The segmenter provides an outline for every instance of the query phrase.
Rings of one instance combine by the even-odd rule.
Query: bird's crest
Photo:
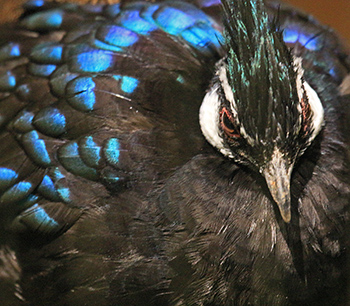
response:
[[[227,75],[241,119],[244,123],[245,130],[249,132],[251,137],[259,141],[268,140],[284,141],[283,137],[293,130],[293,119],[299,116],[296,105],[298,98],[295,86],[296,73],[293,64],[293,57],[283,41],[282,31],[276,25],[276,20],[270,23],[262,0],[242,0],[238,1],[222,0],[224,10],[225,42],[227,49]]]

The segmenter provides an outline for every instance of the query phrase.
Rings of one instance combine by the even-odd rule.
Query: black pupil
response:
[[[233,132],[235,128],[231,121],[228,117],[226,113],[224,111],[223,118],[223,123],[225,127],[229,130]]]

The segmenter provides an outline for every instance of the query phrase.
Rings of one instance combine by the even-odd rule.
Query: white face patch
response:
[[[230,158],[234,158],[234,156],[229,148],[227,147],[219,129],[220,121],[221,101],[219,100],[219,96],[217,92],[219,88],[219,84],[215,84],[204,97],[200,110],[199,119],[202,132],[210,144],[217,148],[222,154]],[[255,142],[246,132],[243,125],[239,121],[237,115],[236,104],[234,98],[232,89],[228,82],[226,68],[226,67],[223,63],[217,71],[216,74],[219,78],[220,84],[226,99],[230,105],[230,109],[240,127],[240,133],[247,141],[250,145],[254,146]]]
[[[302,58],[294,57],[294,66],[297,73],[297,78],[296,83],[298,95],[300,101],[302,100],[304,91],[303,90],[303,86],[307,96],[310,107],[312,114],[312,128],[313,132],[308,139],[310,144],[319,133],[321,131],[324,120],[324,109],[322,105],[321,101],[314,89],[304,80],[303,81],[304,70],[302,67]],[[299,107],[300,114],[302,110],[300,106]]]
[[[220,86],[217,84],[206,94],[201,105],[199,114],[199,118],[201,129],[203,134],[210,144],[217,148],[222,154],[231,158],[233,157],[232,153],[229,149],[224,146],[224,141],[220,134],[219,125],[220,127],[220,105],[219,96],[217,92]]]

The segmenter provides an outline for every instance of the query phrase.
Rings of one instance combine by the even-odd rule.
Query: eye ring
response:
[[[240,138],[240,135],[234,123],[234,120],[232,116],[226,108],[227,107],[223,107],[220,113],[220,120],[221,126],[225,134],[230,138]]]
[[[300,102],[300,104],[302,112],[302,117],[303,131],[306,132],[309,130],[311,113],[311,108],[306,97],[303,97]]]

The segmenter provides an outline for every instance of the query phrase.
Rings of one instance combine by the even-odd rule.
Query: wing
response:
[[[108,295],[110,267],[121,270],[113,278],[126,279],[131,271],[143,264],[148,272],[156,266],[148,258],[154,256],[151,245],[143,246],[138,243],[155,235],[151,220],[142,220],[145,209],[153,209],[146,205],[146,198],[168,175],[198,152],[204,143],[198,125],[198,109],[211,75],[213,67],[221,52],[219,41],[221,35],[215,22],[193,5],[180,2],[161,4],[144,3],[86,6],[31,1],[26,5],[24,14],[18,23],[4,26],[0,38],[0,115],[1,119],[0,190],[0,241],[4,254],[5,267],[20,261],[20,268],[4,277],[21,283],[24,293],[17,290],[17,296],[34,303],[50,303],[59,295],[61,300],[74,301],[77,291],[80,303],[87,302],[91,297],[104,299]],[[131,245],[129,236],[141,228],[143,232]],[[142,285],[133,290],[144,290],[153,283],[145,277]],[[119,265],[123,259],[134,263],[123,270]],[[42,293],[42,284],[52,282]]]

